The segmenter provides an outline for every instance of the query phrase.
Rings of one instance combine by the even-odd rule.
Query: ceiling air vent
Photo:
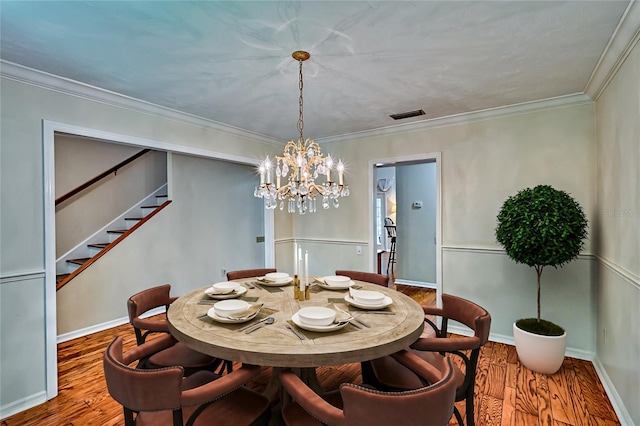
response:
[[[418,116],[425,115],[425,112],[421,109],[419,110],[411,111],[397,114],[393,114],[389,116],[395,120],[399,120]]]

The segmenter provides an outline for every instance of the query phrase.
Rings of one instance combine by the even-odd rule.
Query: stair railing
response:
[[[106,171],[86,182],[76,188],[65,194],[55,200],[55,204],[56,206],[98,182],[113,173],[117,174],[118,170],[123,167],[152,150],[150,149],[144,149],[123,161],[112,167]]]

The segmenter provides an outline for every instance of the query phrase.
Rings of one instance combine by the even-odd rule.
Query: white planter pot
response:
[[[566,348],[566,332],[560,336],[545,336],[531,333],[518,328],[514,322],[513,326],[514,340],[518,356],[522,364],[529,369],[542,374],[553,374],[558,371],[562,364],[564,359]]]

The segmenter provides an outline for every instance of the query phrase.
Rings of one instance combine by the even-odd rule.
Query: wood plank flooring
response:
[[[481,351],[476,382],[475,417],[477,425],[520,426],[551,426],[616,425],[620,424],[591,363],[567,357],[559,373],[549,376],[534,373],[526,369],[518,362],[515,347],[489,341]],[[125,337],[125,348],[135,347],[135,337],[130,325],[126,324],[118,327],[63,343],[58,346],[59,394],[55,399],[0,421],[0,426],[62,426],[123,425],[122,408],[108,394],[102,368],[102,355],[109,342],[117,335]],[[337,388],[343,382],[361,383],[358,363],[338,366],[318,368],[318,374],[322,387],[328,390]],[[435,291],[398,286],[400,290],[424,304],[435,303]],[[269,380],[271,368],[264,368],[261,375],[248,385],[257,390],[263,390]],[[459,410],[464,414],[464,403],[457,403]],[[457,424],[453,416],[450,425]]]

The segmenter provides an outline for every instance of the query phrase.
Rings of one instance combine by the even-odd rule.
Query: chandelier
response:
[[[339,207],[339,197],[349,196],[349,188],[344,183],[344,165],[340,159],[336,164],[330,155],[323,156],[319,144],[309,138],[305,140],[303,134],[304,123],[303,118],[303,75],[302,70],[303,62],[311,57],[308,52],[298,51],[292,53],[293,58],[299,62],[299,115],[297,127],[299,132],[298,141],[289,140],[285,146],[283,156],[276,156],[273,161],[268,157],[259,165],[260,183],[255,189],[254,196],[264,199],[265,208],[274,210],[279,203],[280,210],[284,210],[285,201],[290,214],[297,210],[299,214],[311,213],[316,211],[316,198],[322,198],[322,208],[328,209],[332,203],[335,208]],[[338,182],[332,181],[332,171],[335,167],[338,177]],[[315,182],[321,175],[326,179],[321,183]],[[272,180],[275,175],[275,184]],[[281,185],[283,180],[285,184]]]

